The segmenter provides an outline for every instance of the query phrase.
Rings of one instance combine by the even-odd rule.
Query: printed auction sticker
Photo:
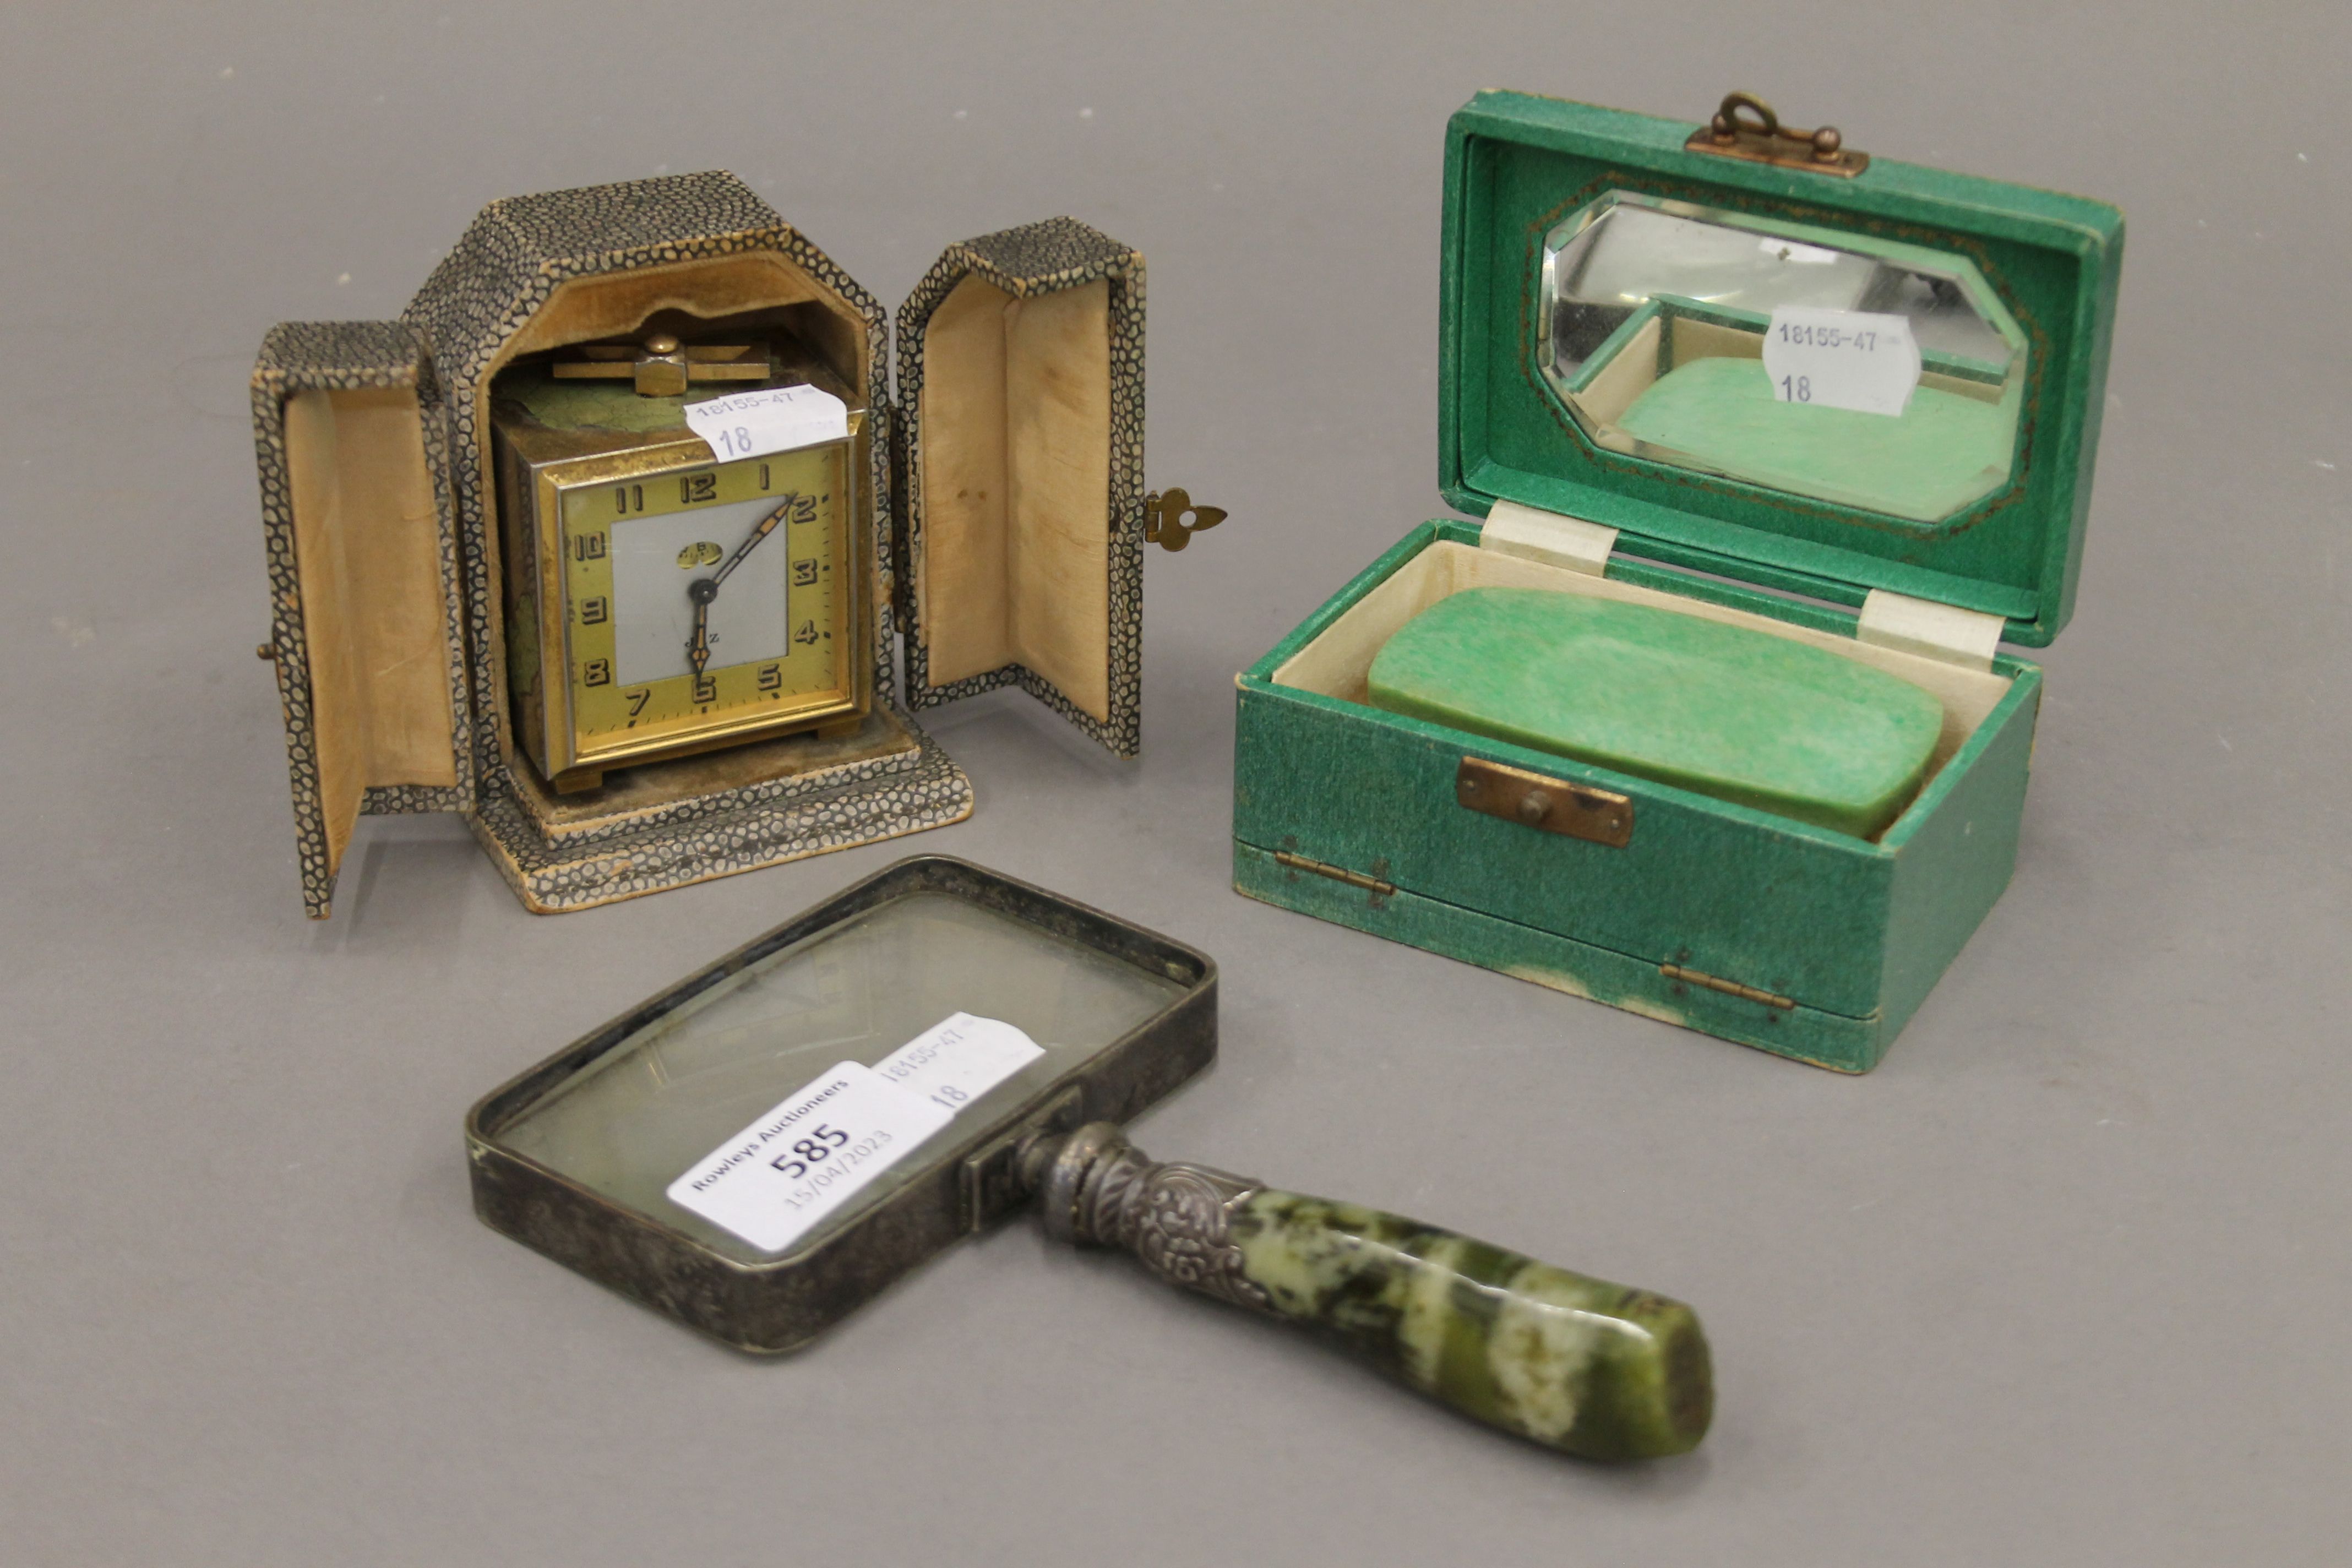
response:
[[[877,1064],[875,1069],[880,1076],[954,1112],[1045,1053],[1024,1032],[1011,1025],[959,1012]]]
[[[845,1060],[774,1108],[678,1178],[666,1191],[671,1200],[768,1252],[782,1252],[914,1147],[951,1121],[952,1113],[938,1103],[890,1082],[862,1064]]]
[[[1889,416],[1903,415],[1921,376],[1921,357],[1906,317],[1820,307],[1780,306],[1772,310],[1762,355],[1775,400]]]
[[[958,1012],[871,1067],[843,1061],[776,1106],[704,1158],[666,1189],[669,1199],[768,1252],[782,1252],[952,1119],[955,1112],[1045,1053],[1024,1031],[1000,1021]]]
[[[688,426],[710,446],[720,461],[755,457],[846,437],[847,430],[846,405],[840,398],[810,384],[761,389],[721,396],[686,405],[683,416]]]

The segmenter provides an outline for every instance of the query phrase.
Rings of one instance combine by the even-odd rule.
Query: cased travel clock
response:
[[[583,362],[561,360],[504,377],[494,416],[507,572],[509,677],[519,738],[543,776],[562,793],[599,788],[606,769],[692,753],[767,734],[853,732],[872,702],[869,670],[852,652],[863,644],[865,592],[852,534],[866,430],[865,409],[847,409],[841,437],[724,462],[682,423],[682,405],[709,389],[643,395],[630,384],[564,374]],[[822,387],[819,371],[777,367],[772,380]],[[676,352],[677,338],[656,333],[646,341],[649,355]]]
[[[457,812],[530,910],[568,910],[961,821],[973,807],[971,782],[915,720],[922,709],[1016,685],[1121,758],[1139,750],[1142,552],[1147,540],[1175,551],[1223,514],[1142,482],[1144,258],[1079,221],[1057,216],[951,245],[896,316],[736,177],[714,171],[515,198],[487,205],[395,321],[279,323],[264,340],[252,384],[275,668],[284,717],[304,907],[323,919],[360,816]]]

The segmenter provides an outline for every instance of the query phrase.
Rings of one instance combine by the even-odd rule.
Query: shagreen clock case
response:
[[[313,918],[328,915],[342,854],[362,813],[460,812],[527,906],[541,912],[576,909],[961,820],[973,805],[970,781],[915,722],[911,711],[1009,683],[1029,690],[1118,756],[1139,748],[1144,258],[1074,219],[1056,218],[951,246],[900,311],[893,403],[890,321],[878,302],[733,175],[712,172],[504,200],[486,207],[396,322],[281,323],[264,339],[252,384],[276,668],[286,721],[303,899]],[[554,794],[517,750],[509,707],[488,402],[492,377],[518,356],[630,334],[658,311],[682,312],[718,330],[782,331],[816,347],[845,384],[865,388],[875,423],[865,522],[877,700],[856,734],[787,737],[628,770],[586,798]]]
[[[1360,574],[1239,679],[1234,840],[1235,886],[1253,897],[1695,1029],[1846,1072],[1873,1068],[2007,885],[2016,853],[2042,672],[1999,645],[2046,646],[2072,613],[2122,252],[2121,215],[2105,204],[1853,154],[1831,132],[1784,132],[1738,94],[1710,128],[1510,92],[1483,92],[1450,123],[1443,217],[1440,443],[1442,495],[1474,518],[1425,521]],[[1806,643],[1905,679],[1940,700],[1944,722],[1921,787],[1887,826],[1867,837],[1369,705],[1367,678],[1374,655],[1413,615],[1460,590],[1525,587],[1648,605]],[[1916,395],[1902,418],[1790,406],[1771,390],[1767,310],[1787,305],[1913,314]],[[1677,223],[1706,228],[1643,279],[1612,266]]]

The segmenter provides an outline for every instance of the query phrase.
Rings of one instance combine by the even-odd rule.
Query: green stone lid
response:
[[[1750,629],[1635,604],[1532,588],[1475,588],[1452,595],[1412,618],[1382,646],[1370,668],[1370,700],[1381,708],[1867,837],[1885,828],[1916,791],[1942,729],[1943,705],[1924,689],[1838,654]]]
[[[1449,125],[1442,254],[1441,489],[1450,504],[1478,516],[1501,499],[1619,528],[1622,551],[1654,560],[1846,605],[1878,588],[2001,616],[2014,643],[2045,646],[2072,615],[2124,241],[2121,214],[2104,203],[1874,157],[1854,177],[1724,156],[1685,145],[1696,125],[1517,93],[1485,91],[1456,112]],[[1923,342],[1927,372],[1903,422],[1772,403],[1769,383],[1733,374],[1727,359],[1670,372],[1662,357],[1654,395],[1637,404],[1622,439],[1604,445],[1538,363],[1547,341],[1540,282],[1557,234],[1611,197],[1665,214],[1701,212],[1727,227],[1788,237],[1799,253],[1843,246],[1898,270],[1946,261],[1966,274],[2023,346],[2023,368],[2000,414],[1995,477],[1979,484],[1991,403],[1955,401],[1976,369]],[[1670,314],[1740,320],[1722,300],[1672,300],[1663,288],[1654,296]],[[1905,449],[1936,447],[1915,468]],[[1783,479],[1800,468],[1815,475],[1810,486]],[[1696,459],[1658,461],[1662,447]]]

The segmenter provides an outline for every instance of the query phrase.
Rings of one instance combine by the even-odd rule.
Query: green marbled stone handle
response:
[[[1696,1314],[1680,1301],[1594,1279],[1388,1213],[1266,1188],[1260,1183],[1188,1163],[1150,1162],[1110,1123],[1094,1123],[1066,1136],[1034,1140],[1020,1162],[1049,1233],[1066,1241],[1123,1247],[1171,1282],[1319,1330],[1381,1370],[1481,1421],[1562,1451],[1601,1460],[1685,1453],[1703,1438],[1712,1413],[1711,1357]]]

